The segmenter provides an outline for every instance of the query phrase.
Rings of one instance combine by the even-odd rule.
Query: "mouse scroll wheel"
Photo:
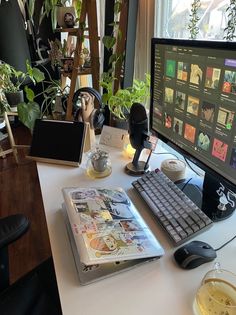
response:
[[[208,245],[204,245],[203,248],[206,249],[210,249],[210,246]]]

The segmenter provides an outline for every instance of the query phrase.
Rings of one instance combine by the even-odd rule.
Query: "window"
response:
[[[189,22],[191,11],[191,5],[194,0],[168,0],[162,1],[157,1],[156,10],[155,35],[156,37],[175,38],[185,38],[187,39],[191,36],[187,27]],[[224,30],[227,25],[227,15],[226,8],[230,5],[230,0],[201,0],[201,5],[198,11],[198,16],[200,19],[198,22],[199,32],[196,39],[202,39],[223,40],[224,34]]]

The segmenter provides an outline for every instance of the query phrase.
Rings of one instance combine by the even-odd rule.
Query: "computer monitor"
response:
[[[201,208],[214,220],[220,220],[230,216],[236,207],[236,77],[236,43],[208,41],[165,39],[153,38],[151,46],[151,95],[150,118],[150,128],[162,140],[174,148],[205,171],[203,186]]]

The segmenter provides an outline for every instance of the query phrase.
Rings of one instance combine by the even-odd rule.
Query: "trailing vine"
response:
[[[233,41],[236,36],[235,33],[236,15],[236,0],[230,0],[230,3],[226,10],[226,11],[228,14],[228,19],[227,26],[224,30],[225,33],[224,38],[225,39],[228,41]]]
[[[102,81],[105,81],[106,83],[110,82],[109,83],[113,82],[115,78],[114,77],[115,67],[118,62],[123,58],[123,56],[117,53],[115,50],[116,45],[118,41],[118,39],[120,39],[122,35],[119,29],[119,22],[120,14],[121,10],[122,0],[116,0],[114,4],[114,22],[110,24],[113,28],[112,33],[111,35],[106,35],[102,38],[102,42],[107,50],[111,52],[111,54],[108,62],[110,67],[108,71],[103,73],[102,77]]]
[[[116,66],[122,64],[124,60],[124,53],[117,53],[117,42],[121,39],[123,35],[120,30],[119,25],[120,16],[122,5],[123,0],[115,0],[114,7],[114,21],[110,24],[112,27],[112,32],[110,36],[104,36],[102,40],[105,47],[111,54],[109,60],[109,70],[103,73],[101,78],[100,85],[105,91],[102,96],[102,100],[104,104],[108,105],[110,112],[117,118],[121,120],[126,120],[128,116],[132,104],[136,102],[140,103],[145,102],[150,92],[150,75],[146,74],[144,81],[138,80],[133,80],[133,83],[131,87],[123,88],[118,88],[117,92],[114,89],[114,83],[117,79],[115,75]]]
[[[188,26],[188,30],[190,31],[190,39],[196,39],[196,37],[199,31],[199,26],[198,28],[197,24],[200,19],[200,17],[198,15],[198,11],[201,5],[201,1],[199,0],[194,0],[191,5],[191,11],[190,18]]]

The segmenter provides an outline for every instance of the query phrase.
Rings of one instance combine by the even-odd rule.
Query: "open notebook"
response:
[[[126,194],[121,188],[89,188],[63,188],[63,194],[65,202],[63,205],[68,232],[81,284],[86,284],[114,274],[118,272],[132,268],[145,262],[160,258],[165,252]]]

